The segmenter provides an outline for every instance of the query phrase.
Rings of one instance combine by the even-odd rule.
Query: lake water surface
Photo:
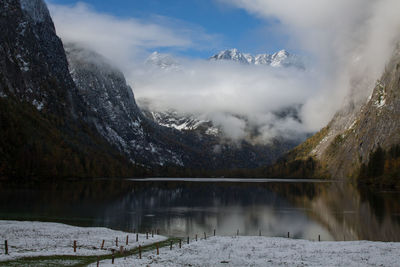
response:
[[[0,219],[35,220],[61,222],[74,225],[87,226],[100,226],[132,232],[136,230],[143,232],[153,229],[160,229],[161,234],[182,237],[207,234],[212,234],[215,228],[217,235],[236,235],[238,229],[240,235],[257,235],[274,236],[286,236],[289,231],[291,237],[315,240],[320,235],[322,240],[367,240],[400,241],[400,191],[384,191],[372,192],[338,181],[284,180],[261,179],[241,180],[231,179],[207,180],[188,179],[151,179],[141,180],[137,179],[117,180],[102,179],[43,183],[28,186],[4,182],[0,182]]]

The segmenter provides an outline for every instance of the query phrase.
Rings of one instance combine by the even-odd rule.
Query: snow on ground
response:
[[[118,236],[119,245],[129,250],[134,248],[140,244],[142,246],[167,239],[167,237],[156,235],[152,238],[150,234],[147,240],[145,234],[139,234],[139,242],[136,242],[136,234],[97,227],[79,227],[56,223],[35,222],[27,221],[4,221],[0,220],[0,262],[3,261],[24,257],[56,255],[96,255],[111,254],[111,249],[117,249],[115,241]],[[9,255],[5,255],[4,240],[8,240],[9,251]],[[77,250],[74,254],[73,245],[73,240],[77,240]],[[126,236],[129,235],[129,245],[126,247]],[[103,240],[105,240],[104,249],[100,249]]]
[[[148,266],[154,267],[159,266],[399,266],[400,254],[400,243],[390,243],[363,241],[333,242],[322,242],[281,238],[256,237],[213,237],[189,244],[183,244],[181,249],[175,244],[172,251],[167,247],[160,249],[160,255],[157,256],[155,251],[148,252],[144,253],[141,260],[136,255],[125,258],[117,258],[114,265],[112,265],[110,260],[101,261],[100,266]]]

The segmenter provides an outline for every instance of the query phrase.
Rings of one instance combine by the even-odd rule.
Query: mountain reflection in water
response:
[[[288,231],[293,238],[317,239],[319,234],[323,240],[365,240],[400,241],[400,192],[374,192],[358,189],[351,185],[340,182],[289,182],[247,183],[225,182],[145,181],[113,180],[104,180],[54,182],[28,186],[6,182],[0,183],[0,219],[36,220],[62,222],[75,225],[108,227],[128,231],[138,229],[143,232],[150,229],[160,229],[162,234],[174,236],[193,236],[205,232],[211,235],[215,228],[218,235],[235,235],[238,229],[241,235],[258,235],[260,231],[265,236],[287,236]]]

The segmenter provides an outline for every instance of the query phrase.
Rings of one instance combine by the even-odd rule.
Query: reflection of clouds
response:
[[[299,238],[314,239],[319,235],[324,236],[324,240],[332,240],[330,234],[321,226],[307,217],[305,207],[297,208],[288,203],[285,199],[273,192],[264,188],[232,186],[218,186],[214,185],[210,186],[204,185],[191,187],[161,188],[154,186],[140,188],[131,193],[125,195],[106,208],[104,212],[105,218],[114,217],[115,221],[122,220],[128,220],[131,229],[161,229],[162,233],[174,236],[189,236],[194,237],[196,233],[201,237],[205,231],[210,236],[215,228],[218,235],[235,235],[238,228],[241,235],[258,235],[260,230],[265,236],[286,236],[289,231],[293,237]],[[155,216],[147,216],[150,214]]]
[[[257,235],[260,229],[265,236],[286,236],[289,230],[292,236],[315,240],[321,235],[322,240],[336,239],[343,240],[357,239],[384,241],[400,241],[400,192],[382,192],[378,193],[364,192],[343,183],[260,183],[256,185],[242,184],[226,184],[210,183],[203,185],[196,183],[147,183],[139,185],[131,182],[101,180],[94,182],[79,181],[62,183],[58,182],[56,188],[50,185],[31,189],[28,193],[24,190],[12,188],[7,184],[0,192],[0,208],[5,218],[17,215],[22,219],[40,218],[74,225],[108,227],[113,229],[131,231],[139,229],[143,232],[150,229],[160,229],[162,233],[175,236],[200,235],[205,231],[209,235],[217,228],[217,234],[234,235],[239,227],[241,234]]]

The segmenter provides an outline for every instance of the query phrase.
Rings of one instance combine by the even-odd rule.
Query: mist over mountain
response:
[[[155,51],[146,59],[145,64],[148,66],[153,66],[158,67],[162,69],[169,70],[179,70],[181,64],[170,55],[168,54],[163,54],[156,51]]]
[[[347,105],[337,112],[329,124],[278,161],[269,171],[275,175],[287,177],[332,177],[345,179],[351,177],[358,182],[376,185],[383,187],[392,187],[400,184],[399,176],[400,146],[399,99],[400,77],[400,45],[397,45],[383,73],[374,85],[373,92],[364,103],[356,105]],[[296,164],[297,168],[290,168]]]
[[[271,55],[265,54],[254,57],[247,54],[243,54],[236,49],[223,51],[208,59],[199,60],[195,62],[173,57],[172,55],[154,52],[145,61],[145,66],[135,73],[135,82],[139,105],[146,103],[143,108],[159,115],[154,117],[165,117],[167,113],[183,118],[193,117],[200,121],[206,121],[219,130],[220,135],[233,141],[246,140],[255,143],[269,143],[275,138],[289,139],[296,142],[305,138],[309,131],[302,126],[300,115],[303,100],[310,91],[310,87],[306,89],[307,80],[311,78],[311,72],[304,69],[305,65],[300,57],[290,54],[286,51],[281,51]],[[286,109],[294,112],[285,113]]]
[[[118,53],[126,52],[127,62],[118,57],[112,58],[106,40],[101,45],[85,42],[85,37],[79,37],[80,28],[71,29],[68,23],[60,25],[62,40],[56,35],[56,29],[44,1],[8,0],[1,4],[0,91],[3,130],[1,140],[2,162],[0,169],[5,176],[25,176],[32,177],[57,175],[61,176],[96,177],[106,174],[110,176],[126,176],[136,172],[143,173],[152,168],[176,174],[179,168],[217,170],[257,168],[268,165],[306,138],[334,111],[333,120],[313,137],[289,153],[284,164],[299,164],[307,170],[316,166],[334,176],[344,177],[357,175],[358,170],[368,176],[375,168],[369,164],[381,156],[379,163],[384,161],[383,173],[397,164],[398,126],[397,122],[398,46],[389,63],[387,49],[392,49],[396,27],[390,27],[390,34],[381,36],[375,32],[388,22],[378,16],[389,7],[383,4],[372,10],[372,24],[365,25],[365,32],[359,33],[363,45],[351,40],[344,40],[337,48],[342,52],[340,60],[330,63],[323,61],[311,62],[284,50],[271,54],[252,55],[233,49],[222,51],[210,57],[195,59],[139,49],[134,56],[122,48]],[[84,19],[98,31],[97,22],[110,29],[109,25],[130,26],[136,30],[143,27],[161,34],[164,28],[135,21],[123,21],[97,13],[81,5],[66,8],[70,13],[64,15],[65,7],[52,6],[59,25],[71,18]],[[185,43],[178,33],[171,32],[163,39],[154,39],[154,43]],[[372,55],[368,53],[376,44],[372,37],[382,36],[382,52]],[[253,11],[250,6],[238,1],[238,5]],[[144,32],[139,46],[147,44]],[[332,51],[326,50],[326,58],[333,58]],[[290,14],[285,19],[290,23],[294,23]],[[357,14],[362,21],[366,14]],[[320,102],[326,105],[316,110]],[[364,65],[375,60],[377,64]],[[343,40],[340,32],[337,39]],[[332,37],[322,35],[323,39]],[[393,24],[399,26],[396,19]]]
[[[311,12],[308,5],[301,2],[292,5],[289,0],[281,4],[270,1],[230,1],[218,0],[229,7],[241,8],[264,21],[278,21],[278,29],[281,34],[289,37],[286,48],[299,51],[308,58],[305,72],[294,68],[271,68],[266,65],[236,64],[230,60],[206,63],[196,58],[179,57],[179,61],[183,66],[182,71],[168,74],[156,71],[148,71],[141,63],[154,51],[167,51],[175,58],[174,52],[183,50],[200,45],[196,36],[213,43],[212,36],[205,36],[203,32],[189,36],[174,29],[168,28],[168,24],[141,25],[136,19],[130,20],[115,17],[99,12],[83,5],[69,6],[69,7],[53,5],[51,9],[58,27],[59,33],[65,40],[75,41],[93,49],[112,61],[124,72],[128,82],[134,89],[137,97],[157,100],[152,102],[159,109],[166,109],[172,107],[180,113],[201,113],[200,109],[211,111],[208,119],[222,125],[238,139],[246,135],[243,131],[245,122],[224,114],[234,114],[247,117],[252,123],[272,128],[274,133],[287,128],[293,132],[315,132],[328,123],[333,116],[341,107],[343,102],[363,102],[372,91],[373,77],[379,76],[393,49],[399,22],[394,11],[399,4],[395,0],[373,1],[356,0],[350,4],[346,1],[333,2],[312,0],[310,4],[316,7],[317,12]],[[277,120],[270,114],[300,104],[299,116],[302,124],[297,124],[292,121]],[[259,62],[269,62],[270,56],[259,57]],[[243,53],[243,59],[254,57]],[[154,31],[150,39],[145,35]],[[137,39],[133,38],[135,31],[138,31]],[[267,70],[252,68],[264,66]],[[101,38],[112,34],[113,38]],[[205,44],[202,49],[210,49]],[[114,31],[117,26],[120,30]],[[168,37],[163,33],[169,33]]]
[[[65,45],[65,47],[71,75],[78,89],[78,94],[82,97],[87,108],[92,111],[92,115],[86,119],[92,122],[96,127],[97,131],[110,143],[118,147],[120,151],[126,154],[134,162],[162,165],[168,164],[179,165],[183,165],[182,154],[177,151],[171,151],[171,144],[166,144],[161,137],[157,138],[158,127],[147,120],[143,115],[136,103],[132,90],[126,83],[124,75],[116,68],[109,64],[107,60],[100,55],[94,52],[71,43]]]

